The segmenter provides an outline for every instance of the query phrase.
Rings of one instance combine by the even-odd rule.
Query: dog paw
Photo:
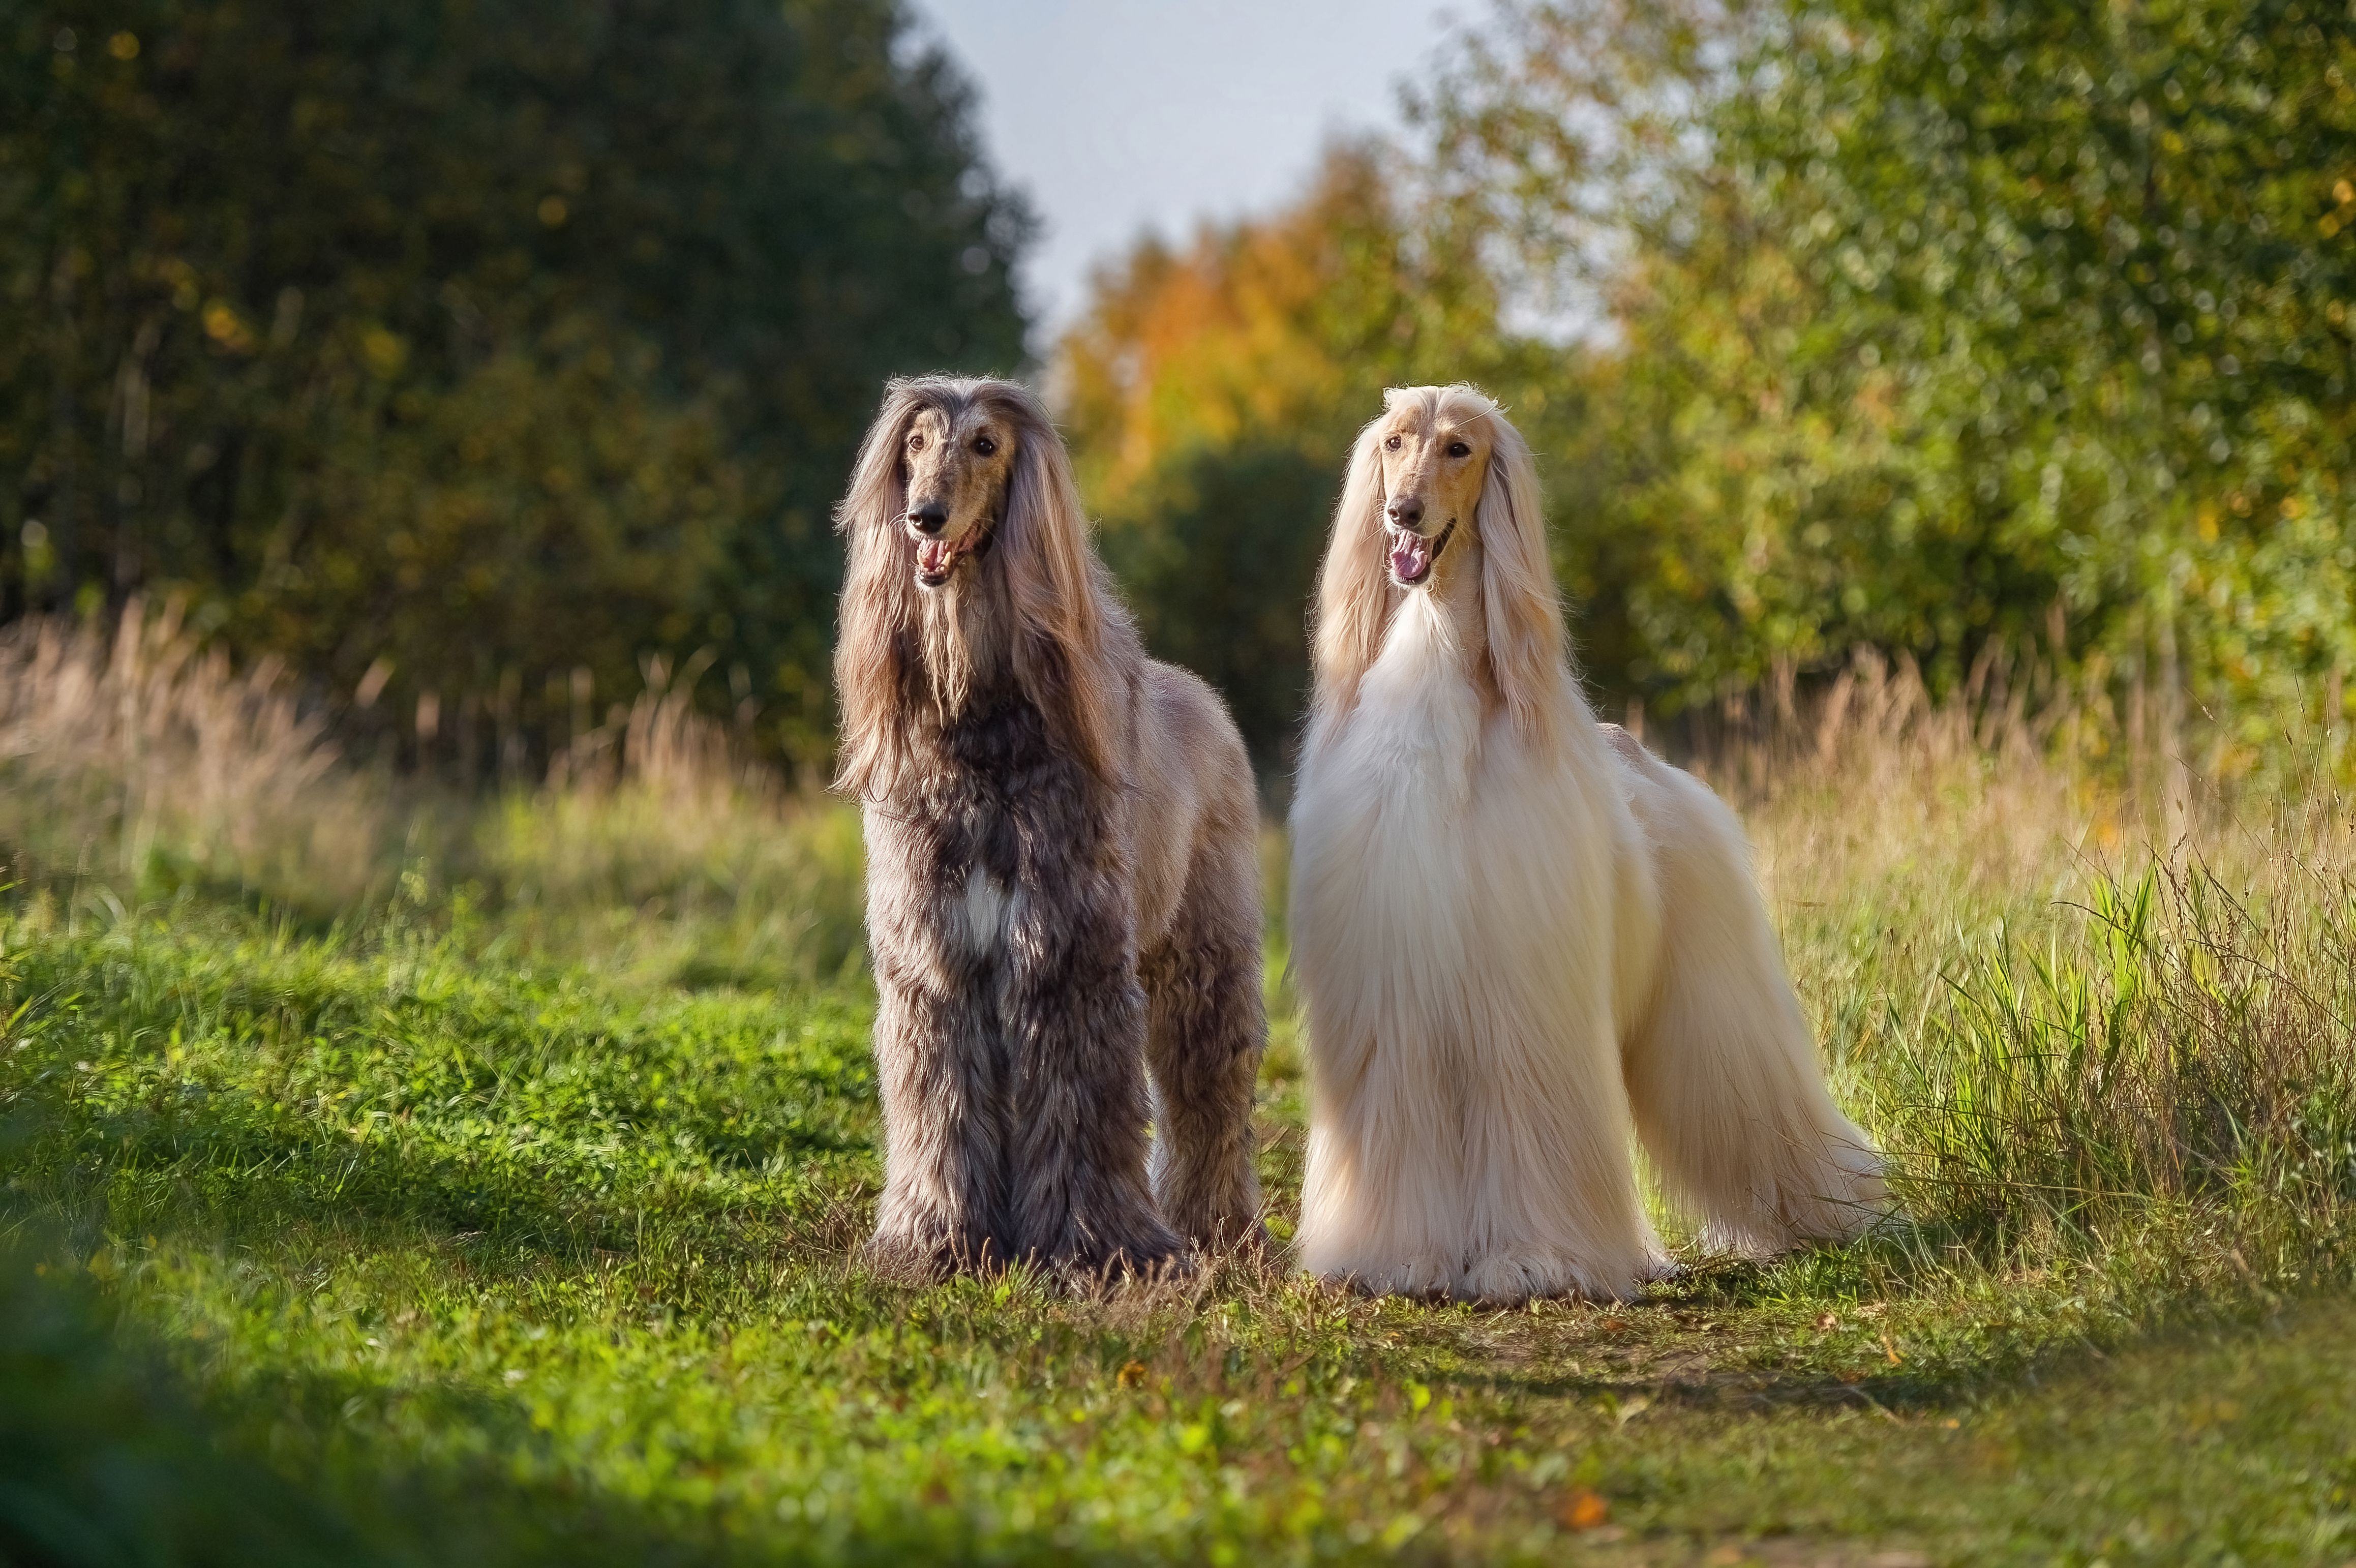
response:
[[[1138,1287],[1184,1286],[1196,1281],[1201,1268],[1190,1255],[1183,1252],[1141,1262],[1123,1253],[1100,1262],[1071,1261],[1051,1266],[1049,1273],[1056,1283],[1068,1293],[1085,1297],[1118,1294]]]
[[[863,1262],[877,1273],[904,1283],[920,1284],[936,1283],[961,1273],[987,1273],[1003,1266],[1005,1260],[991,1240],[952,1234],[933,1234],[904,1230],[878,1230],[861,1249]]]
[[[1134,1285],[1182,1284],[1193,1281],[1198,1273],[1198,1262],[1183,1246],[1167,1251],[1122,1249],[1107,1253],[1090,1252],[1044,1260],[1045,1270],[1066,1289],[1080,1294],[1094,1294]]]
[[[1259,1262],[1272,1256],[1274,1246],[1264,1225],[1255,1211],[1190,1223],[1181,1222],[1177,1226],[1198,1253],[1205,1259],[1234,1258]]]
[[[1624,1299],[1633,1295],[1650,1272],[1641,1270],[1625,1278],[1609,1278],[1563,1254],[1545,1250],[1510,1250],[1476,1259],[1463,1271],[1458,1294],[1483,1305],[1500,1306],[1520,1305],[1535,1299],[1574,1294],[1593,1299]]]
[[[922,1284],[938,1282],[955,1271],[948,1251],[902,1235],[880,1233],[870,1238],[860,1250],[861,1261],[876,1274],[898,1283]]]
[[[1191,1277],[1195,1266],[1186,1243],[1157,1219],[1141,1215],[1131,1223],[1117,1228],[1108,1224],[1070,1223],[1051,1242],[1033,1249],[1032,1257],[1044,1269],[1075,1289],[1102,1288],[1128,1280],[1148,1282],[1173,1281]]]
[[[1436,1252],[1419,1252],[1398,1259],[1319,1270],[1324,1276],[1369,1294],[1393,1294],[1428,1298],[1445,1296],[1456,1288],[1460,1266],[1458,1259]]]
[[[1644,1265],[1638,1275],[1638,1283],[1649,1284],[1665,1284],[1681,1281],[1692,1272],[1687,1266],[1664,1251],[1656,1255]]]

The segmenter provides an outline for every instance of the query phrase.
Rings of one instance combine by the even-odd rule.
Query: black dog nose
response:
[[[1399,527],[1412,529],[1419,522],[1424,512],[1424,505],[1419,498],[1404,497],[1390,501],[1386,508],[1387,514],[1394,524]]]
[[[937,533],[947,525],[948,514],[945,508],[937,504],[926,504],[910,508],[907,514],[909,521],[920,532],[928,535]]]

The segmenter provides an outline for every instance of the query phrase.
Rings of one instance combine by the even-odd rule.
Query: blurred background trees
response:
[[[1946,685],[1999,650],[2077,681],[2116,716],[2126,701],[2203,704],[2261,726],[2340,702],[2356,629],[2350,385],[2356,234],[2356,27],[2346,5],[2307,0],[1835,0],[1507,3],[1462,36],[1416,114],[1421,145],[1393,157],[1350,156],[1367,194],[1342,203],[1333,169],[1296,209],[1177,263],[1150,244],[1102,287],[1097,314],[1063,349],[1100,494],[1141,497],[1133,557],[1223,573],[1266,602],[1190,611],[1186,631],[1147,625],[1170,648],[1296,621],[1306,570],[1295,537],[1249,572],[1226,537],[1261,494],[1272,514],[1319,487],[1268,473],[1269,446],[1300,430],[1333,494],[1345,434],[1376,409],[1376,381],[1471,378],[1502,396],[1546,458],[1555,536],[1590,679],[1607,697],[1673,709],[1846,660],[1857,646],[1912,657]],[[1239,309],[1175,304],[1222,296],[1194,279],[1252,243],[1322,262],[1347,311],[1291,310],[1290,338]],[[1357,257],[1398,281],[1397,295],[1341,283]],[[1106,419],[1107,365],[1141,381]],[[1237,412],[1186,418],[1156,403],[1173,396]],[[1265,760],[1282,750],[1281,725],[1253,735]],[[1279,410],[1307,394],[1325,423]],[[1215,537],[1208,569],[1189,540]]]
[[[1140,244],[1109,265],[1044,364],[1111,558],[1154,647],[1223,687],[1268,777],[1280,775],[1303,697],[1302,614],[1348,439],[1390,383],[1467,378],[1500,396],[1539,448],[1586,671],[1605,700],[1672,711],[1844,664],[1858,646],[1918,660],[1938,688],[1995,663],[2032,661],[2129,726],[2152,704],[2265,728],[2294,711],[2337,720],[2356,636],[2350,390],[2356,234],[2356,24],[2343,0],[1506,0],[1455,35],[1398,142],[1337,145],[1290,209]],[[129,0],[15,11],[0,38],[0,613],[176,592],[244,659],[277,653],[325,693],[355,693],[454,757],[547,748],[637,689],[650,655],[699,671],[705,706],[753,713],[764,747],[813,764],[830,744],[824,664],[839,565],[826,515],[884,376],[928,368],[1023,370],[1026,321],[1009,280],[1033,225],[975,144],[965,87],[891,0],[295,5]]]
[[[883,376],[924,366],[1019,367],[1023,325],[1008,277],[1031,220],[980,156],[960,79],[938,54],[916,51],[893,0],[626,0],[611,5],[136,0],[14,8],[0,33],[0,591],[6,611],[161,588],[193,594],[201,618],[244,650],[281,653],[316,679],[431,716],[510,736],[568,723],[584,685],[598,705],[637,693],[642,655],[707,648],[785,752],[823,758],[831,718],[822,679],[838,567],[827,516]]]
[[[1561,357],[1501,333],[1498,293],[1474,250],[1444,223],[1422,221],[1410,201],[1419,173],[1407,155],[1371,144],[1332,148],[1300,206],[1266,220],[1205,227],[1183,251],[1151,238],[1098,278],[1087,313],[1059,347],[1058,389],[1082,486],[1103,523],[1101,542],[1155,651],[1195,670],[1224,691],[1263,769],[1276,766],[1306,700],[1306,604],[1348,445],[1389,385],[1467,378],[1540,394]]]

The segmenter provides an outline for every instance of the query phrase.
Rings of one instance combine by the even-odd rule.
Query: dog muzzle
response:
[[[1417,586],[1427,580],[1455,531],[1457,522],[1453,518],[1436,538],[1428,539],[1411,530],[1386,524],[1389,542],[1388,568],[1394,581],[1404,586]]]
[[[947,583],[958,561],[969,554],[985,553],[994,536],[994,525],[986,521],[968,531],[955,542],[920,536],[916,538],[916,575],[919,585],[928,588],[941,586]]]

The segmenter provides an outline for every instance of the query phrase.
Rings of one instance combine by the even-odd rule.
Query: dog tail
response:
[[[1834,1102],[1751,867],[1748,847],[1734,814],[1700,782],[1648,757],[1626,759],[1644,775],[1639,790],[1658,875],[1661,926],[1654,995],[1623,1044],[1623,1065],[1638,1132],[1675,1201],[1703,1221],[1705,1245],[1752,1256],[1772,1255],[1808,1240],[1849,1240],[1890,1213],[1881,1155]]]

